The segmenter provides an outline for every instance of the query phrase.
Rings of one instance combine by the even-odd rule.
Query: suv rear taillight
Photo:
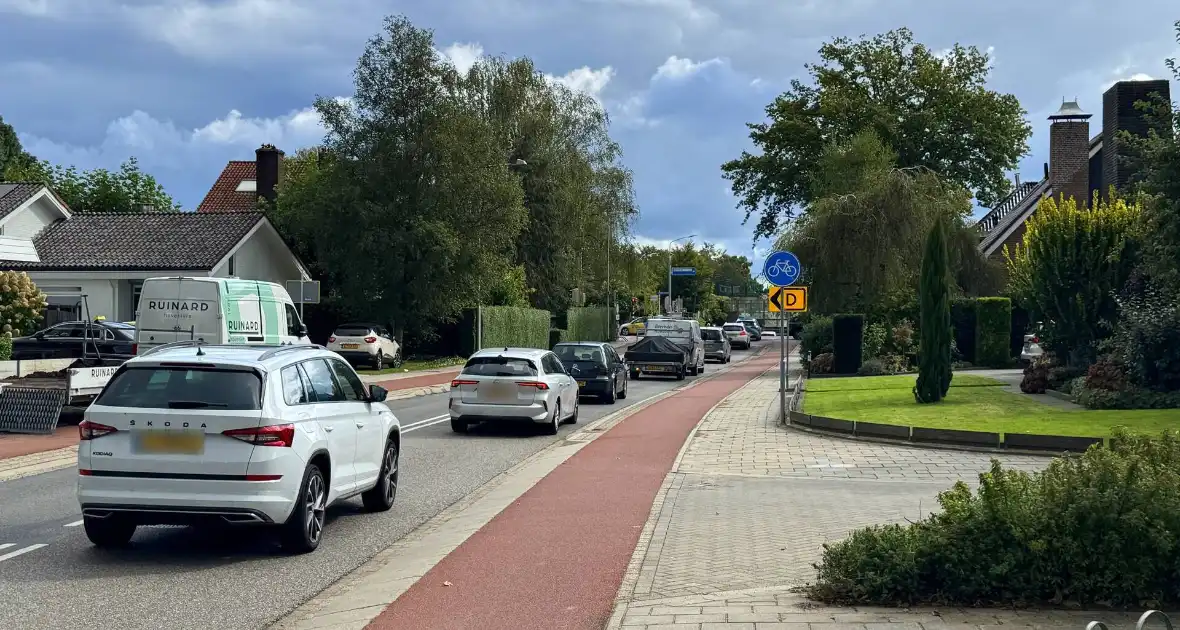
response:
[[[222,435],[240,440],[258,446],[291,447],[294,439],[295,429],[293,424],[281,424],[254,428],[236,429],[223,431]]]
[[[459,387],[463,385],[477,385],[479,381],[472,380],[468,380],[456,379],[451,382],[451,388],[455,388]]]
[[[79,439],[84,441],[95,439],[118,431],[116,428],[106,425],[85,420],[78,424],[79,435]]]
[[[336,337],[333,335],[328,338],[328,342],[331,343],[337,342],[336,341]]]
[[[549,387],[546,383],[538,381],[518,381],[517,385],[525,387],[533,387],[541,391],[545,391],[549,389]]]
[[[377,341],[377,337],[373,336],[368,336],[364,338],[364,342],[367,343],[371,344],[376,342]]]
[[[136,355],[138,354],[138,344],[136,343],[132,345],[132,350],[131,354]]]
[[[1039,337],[1035,336],[1032,338],[1032,342],[1038,344],[1039,344]]]

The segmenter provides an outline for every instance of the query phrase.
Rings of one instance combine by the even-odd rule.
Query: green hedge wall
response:
[[[976,337],[977,333],[976,298],[959,298],[952,301],[951,306],[951,316],[956,347],[963,360],[972,363],[976,362]]]
[[[11,359],[13,348],[13,339],[10,333],[4,333],[0,338],[0,361],[7,361]]]
[[[833,372],[837,374],[854,374],[858,372],[862,363],[864,316],[859,314],[839,314],[832,317],[834,363]]]
[[[567,339],[574,341],[588,341],[609,342],[617,338],[618,324],[613,322],[612,311],[609,307],[575,307],[569,309],[567,313]]]
[[[558,344],[569,340],[569,335],[567,330],[554,328],[549,330],[549,347],[551,349]]]
[[[482,308],[483,330],[482,340],[484,348],[495,347],[519,347],[543,349],[550,349],[550,328],[551,316],[548,311],[535,309],[503,306],[491,306]],[[475,329],[478,318],[476,309],[468,309],[464,314],[461,328],[463,353],[469,355],[475,351],[477,337]]]
[[[997,368],[1007,367],[1011,363],[1010,340],[1012,317],[1012,306],[1010,298],[1000,297],[977,298],[976,305],[976,363],[983,366]]]

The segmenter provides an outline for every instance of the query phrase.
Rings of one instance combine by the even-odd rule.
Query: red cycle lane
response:
[[[617,592],[657,492],[690,431],[712,407],[762,372],[776,365],[777,354],[752,358],[729,371],[661,401],[625,419],[554,470],[441,561],[367,626],[367,630],[418,629],[442,630],[479,628],[483,630],[602,629],[609,619]]]

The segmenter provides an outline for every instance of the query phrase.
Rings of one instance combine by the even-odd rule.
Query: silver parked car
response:
[[[561,424],[578,422],[579,386],[552,351],[525,348],[482,349],[471,356],[458,376],[451,384],[449,406],[452,431],[465,433],[469,425],[486,421],[521,420],[537,423],[549,434],[556,435]]]
[[[740,323],[727,323],[723,325],[723,332],[730,340],[732,346],[738,348],[749,349],[751,346],[751,336],[746,326]]]

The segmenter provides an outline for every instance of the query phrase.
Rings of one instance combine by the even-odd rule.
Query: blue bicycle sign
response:
[[[769,283],[775,286],[784,287],[790,286],[799,280],[802,270],[801,263],[793,253],[785,251],[774,251],[765,259],[763,274]]]

